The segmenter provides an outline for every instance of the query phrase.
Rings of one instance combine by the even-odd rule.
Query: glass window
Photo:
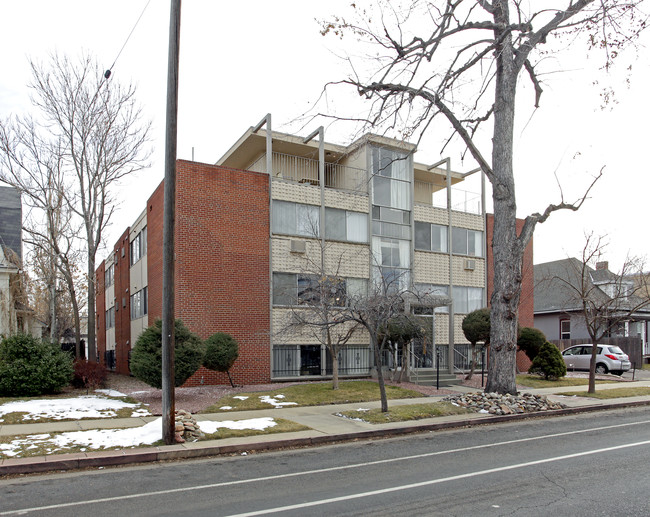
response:
[[[106,268],[105,273],[105,287],[108,287],[114,284],[114,264],[112,264]]]
[[[416,221],[415,224],[415,248],[421,250],[431,250],[431,239],[432,237],[431,226],[429,223],[425,223]]]
[[[560,321],[560,339],[570,339],[570,320],[566,319]]]
[[[343,210],[330,208],[326,208],[325,215],[325,225],[326,239],[342,240],[346,240],[346,212]]]
[[[297,295],[296,282],[296,275],[289,273],[273,273],[273,305],[290,305],[294,304]]]
[[[376,147],[372,147],[372,154],[373,200],[374,204],[400,209],[410,209],[410,161],[408,155],[387,149]]]
[[[433,224],[415,221],[415,248],[420,250],[444,252],[447,252],[447,226]]]
[[[468,313],[478,309],[482,308],[483,304],[482,300],[483,296],[483,288],[478,288],[459,286],[454,286],[453,289],[454,312],[461,314]]]
[[[368,242],[368,223],[367,214],[331,208],[326,208],[326,238],[330,239],[357,242]]]
[[[115,309],[116,308],[112,307],[106,311],[106,329],[112,328],[115,327]]]
[[[482,257],[482,252],[483,236],[482,232],[462,228],[452,227],[452,251],[456,254]]]
[[[273,214],[273,232],[281,234],[296,235],[308,237],[319,237],[319,207],[313,205],[309,205],[273,200],[272,206]]]
[[[431,250],[441,252],[448,253],[448,227],[434,224],[432,224],[431,227]]]
[[[347,292],[347,296],[351,298],[356,299],[362,298],[367,296],[368,288],[368,280],[359,278],[348,278],[346,284]]]

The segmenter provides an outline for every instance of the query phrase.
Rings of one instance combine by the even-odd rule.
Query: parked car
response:
[[[596,373],[605,374],[609,372],[620,375],[631,368],[631,363],[627,354],[624,353],[620,347],[612,345],[598,344],[596,359]],[[584,370],[589,371],[592,351],[592,344],[578,345],[565,349],[562,354],[567,370]]]

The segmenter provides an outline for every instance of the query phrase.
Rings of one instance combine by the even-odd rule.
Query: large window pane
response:
[[[360,242],[368,242],[368,221],[367,214],[356,212],[346,212],[346,220],[347,238],[349,241]]]
[[[273,273],[273,305],[291,305],[296,302],[297,294],[297,280],[295,274],[287,273]]]
[[[467,255],[468,251],[467,246],[467,229],[452,227],[452,249],[453,253],[458,254]]]
[[[295,204],[289,202],[273,200],[272,206],[273,212],[273,233],[294,234],[296,233],[296,217]]]
[[[330,208],[326,208],[325,219],[326,217],[325,226],[326,238],[336,240],[346,240],[346,212],[343,210]]]
[[[319,207],[311,205],[296,204],[296,216],[297,220],[296,227],[296,233],[299,235],[309,237],[319,237]]]
[[[431,250],[432,232],[430,224],[416,221],[415,224],[415,248],[421,250]]]
[[[448,252],[448,228],[444,226],[432,224],[431,227],[431,250],[434,251],[444,252]]]

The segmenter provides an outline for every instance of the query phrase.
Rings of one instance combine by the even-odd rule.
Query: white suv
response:
[[[605,374],[609,372],[620,375],[631,368],[631,363],[628,356],[618,346],[610,345],[598,344],[596,360],[596,373]],[[589,344],[585,345],[578,345],[565,349],[562,354],[567,370],[589,370],[592,351],[592,345]]]

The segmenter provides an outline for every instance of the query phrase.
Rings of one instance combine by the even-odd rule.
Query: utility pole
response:
[[[174,347],[175,310],[174,306],[175,288],[174,282],[175,252],[174,238],[175,220],[177,122],[180,27],[181,0],[172,0],[170,17],[166,120],[165,172],[164,185],[163,257],[162,306],[162,401],[163,439],[166,444],[173,444],[175,440]]]

